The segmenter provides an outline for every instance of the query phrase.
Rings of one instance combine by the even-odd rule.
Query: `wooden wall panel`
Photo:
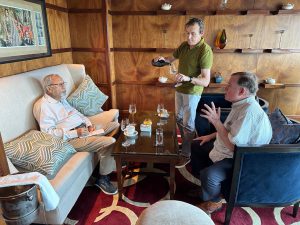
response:
[[[72,46],[74,48],[105,48],[103,34],[103,24],[101,14],[95,13],[69,13],[70,26]]]
[[[85,9],[101,9],[102,7],[101,0],[83,0],[85,1],[81,0],[68,0],[68,8],[72,8]]]
[[[104,83],[108,83],[106,75],[105,61],[105,57],[104,53],[84,52],[73,52],[73,62],[75,63],[84,64],[86,69],[87,74],[89,74],[95,83],[100,84]]]
[[[299,9],[300,7],[300,0],[292,0],[288,1],[276,0],[255,0],[254,8],[259,9],[271,9],[276,10],[280,8],[281,8],[282,4],[291,3],[293,3],[295,5],[294,9]]]
[[[123,0],[121,5],[119,0],[111,0],[112,6],[112,11],[126,11],[130,10],[134,11],[159,10],[162,4],[166,2],[172,4],[172,9],[175,10],[214,10],[218,9],[220,4],[220,0],[201,0],[203,1],[195,0],[173,0],[169,1],[159,0],[149,0],[145,1],[137,0]],[[253,8],[255,0],[237,0],[235,1],[228,1],[227,7],[231,9],[242,9],[247,10],[245,9]]]
[[[169,66],[163,67],[152,67],[151,60],[155,57],[159,55],[170,55],[165,53],[162,54],[158,53],[124,52],[115,52],[114,55],[115,64],[116,82],[128,82],[149,83],[153,83],[152,84],[156,82],[159,76],[167,76],[170,80],[174,80],[174,76],[169,74]]]
[[[47,9],[48,24],[50,40],[51,42],[51,49],[69,48],[71,47],[71,43],[69,25],[68,14],[66,13],[51,9]]]
[[[113,37],[114,41],[113,44],[115,48],[121,47],[134,48],[153,47],[157,46],[159,42],[159,38],[155,37],[161,32],[160,30],[159,21],[159,17],[151,16],[113,16],[112,22],[113,26]]]
[[[47,0],[44,2],[55,5],[60,7],[67,8],[67,0]]]
[[[117,97],[118,95],[117,102],[118,108],[121,110],[128,110],[129,103],[135,103],[137,106],[137,111],[146,110],[156,110],[157,104],[162,102],[169,111],[174,111],[174,88],[164,87],[160,87],[158,88],[154,86],[148,85],[129,85],[121,84],[116,87]]]
[[[145,1],[137,0],[123,0],[121,5],[119,0],[111,0],[112,7],[110,8],[114,11],[130,11],[128,10],[136,11],[159,10],[162,4],[166,2],[172,4],[172,10],[215,10],[220,9],[220,0],[201,0],[203,1],[195,0],[172,0],[168,1],[160,0],[143,0]],[[300,0],[292,0],[288,1],[276,0],[236,0],[234,1],[228,1],[227,6],[225,6],[229,9],[236,10],[263,9],[276,10],[280,8],[282,4],[289,2],[295,4],[295,9],[300,9]]]
[[[224,78],[224,82],[227,82],[229,79],[231,74],[235,72],[246,71],[247,71],[255,73],[257,72],[257,59],[258,55],[256,54],[243,54],[228,53],[224,54],[214,54],[213,65],[211,71],[212,77],[214,76],[215,72],[220,72]]]
[[[50,57],[43,58],[25,61],[22,61],[13,63],[1,64],[0,67],[0,77],[2,77],[16,74],[49,66],[51,66],[66,63],[73,63],[72,57],[72,53],[69,52],[65,53],[54,54]]]

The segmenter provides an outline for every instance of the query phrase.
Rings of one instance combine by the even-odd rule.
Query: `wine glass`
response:
[[[122,119],[121,122],[121,130],[124,131],[129,124],[129,120],[127,117],[126,119]]]
[[[130,104],[129,107],[129,112],[132,116],[133,121],[132,119],[132,125],[136,125],[134,121],[134,115],[136,112],[136,104]]]
[[[278,49],[282,48],[281,47],[282,37],[285,31],[286,30],[280,30],[278,31],[280,34],[280,36]]]
[[[248,49],[251,49],[251,42],[253,35],[254,34],[248,34],[249,40],[249,45]]]
[[[177,74],[177,70],[175,64],[171,63],[169,65],[169,73],[172,75],[176,75]],[[175,87],[181,86],[183,84],[181,83],[177,83],[176,82]]]
[[[162,114],[164,110],[164,105],[159,103],[157,106],[157,110],[158,116]]]

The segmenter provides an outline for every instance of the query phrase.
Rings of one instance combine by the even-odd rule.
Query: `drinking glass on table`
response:
[[[136,125],[134,121],[134,115],[136,112],[136,104],[130,104],[129,107],[129,113],[132,114],[132,123],[131,124],[135,126]]]
[[[176,64],[170,63],[169,66],[169,72],[170,74],[175,76],[177,73],[177,69],[175,65]],[[176,82],[175,87],[181,86],[183,84],[181,83],[177,83]]]
[[[126,119],[122,119],[121,122],[121,130],[124,131],[129,124],[129,120],[127,117]]]
[[[157,110],[158,116],[162,114],[164,110],[164,105],[160,103],[157,105]]]

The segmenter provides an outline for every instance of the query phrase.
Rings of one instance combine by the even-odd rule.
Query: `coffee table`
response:
[[[117,138],[112,154],[114,157],[116,162],[117,174],[118,188],[119,200],[123,199],[122,198],[123,188],[123,183],[126,171],[124,170],[122,173],[122,162],[135,162],[158,163],[164,163],[169,164],[170,168],[170,181],[169,185],[170,189],[170,199],[174,198],[175,165],[178,158],[178,146],[176,129],[176,125],[174,113],[170,113],[168,119],[160,119],[155,112],[146,111],[144,112],[138,112],[135,116],[136,129],[139,133],[134,137],[126,137],[123,133]],[[163,146],[156,146],[155,141],[155,130],[159,127],[163,128],[164,142]],[[140,125],[144,120],[146,118],[150,118],[152,121],[152,132],[140,132]],[[127,147],[123,147],[122,143],[128,139],[132,144]]]

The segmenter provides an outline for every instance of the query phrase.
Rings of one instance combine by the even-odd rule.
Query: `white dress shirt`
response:
[[[55,136],[63,138],[65,140],[78,137],[76,130],[71,130],[85,122],[87,127],[91,125],[90,120],[74,108],[64,99],[58,101],[49,96],[46,94],[34,104],[33,113],[40,126],[40,130]]]
[[[227,118],[224,123],[225,128],[229,132],[228,137],[231,143],[235,145],[239,145],[244,144],[248,145],[255,144],[268,144],[272,137],[272,128],[268,117],[256,100],[254,96],[252,96],[232,104],[232,108]],[[233,152],[226,147],[221,139],[217,133],[216,140],[214,143],[214,147],[210,153],[209,156],[212,161],[215,162],[222,160],[225,158],[233,158]]]

